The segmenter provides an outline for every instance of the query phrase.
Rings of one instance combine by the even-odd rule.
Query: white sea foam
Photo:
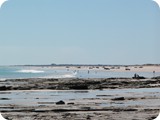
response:
[[[75,75],[71,74],[66,74],[62,75],[56,77],[63,78],[72,78],[77,77]]]
[[[19,70],[15,72],[24,73],[44,73],[44,71],[36,70]]]
[[[58,75],[54,75],[43,77],[44,78],[75,78],[77,73],[66,73],[64,74]]]
[[[76,77],[77,73],[77,72],[73,73],[69,73],[71,74],[67,73],[69,74],[60,75],[59,78],[72,78]]]

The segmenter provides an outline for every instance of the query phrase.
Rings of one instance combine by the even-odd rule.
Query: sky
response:
[[[12,65],[35,64],[49,64],[53,63],[60,64],[145,64],[147,63],[160,64],[160,53],[159,55],[160,47],[160,9],[156,3],[151,0],[10,0],[5,2],[0,10],[0,65]]]

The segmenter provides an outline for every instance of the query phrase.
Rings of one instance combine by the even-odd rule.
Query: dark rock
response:
[[[136,109],[126,109],[123,111],[139,111]]]
[[[113,95],[95,95],[98,97],[106,97],[111,96]]]
[[[128,98],[128,100],[136,100],[138,98]]]
[[[0,86],[0,91],[6,90],[10,90],[10,87],[2,86]]]
[[[77,84],[69,86],[70,89],[83,90],[84,90],[88,89],[88,85],[84,84]]]
[[[125,100],[125,98],[123,97],[120,97],[112,99],[113,100]]]
[[[147,120],[153,120],[157,118],[157,116],[152,116],[152,117]]]
[[[157,77],[153,77],[152,79],[160,79],[160,76],[155,76]]]
[[[0,100],[11,100],[8,98],[0,98]]]
[[[56,105],[61,105],[65,104],[65,102],[61,100],[61,101],[56,102]]]
[[[74,103],[72,102],[66,104],[70,105],[74,105]]]
[[[87,120],[91,120],[91,117],[93,116],[87,115],[87,119],[86,117]]]

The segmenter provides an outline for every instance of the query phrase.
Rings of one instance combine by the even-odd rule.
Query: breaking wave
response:
[[[19,70],[15,72],[24,73],[44,73],[44,71],[36,70]]]
[[[43,78],[75,78],[77,74],[78,73],[68,73],[64,74],[58,75],[53,75],[45,77]]]

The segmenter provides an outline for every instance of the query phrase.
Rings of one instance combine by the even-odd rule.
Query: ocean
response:
[[[0,80],[11,79],[15,79],[32,78],[60,78],[75,77],[74,74],[76,74],[69,71],[67,71],[64,69],[53,69],[40,67],[36,67],[22,66],[1,66],[0,69]]]
[[[81,69],[74,67],[76,68],[70,68],[72,69],[65,67],[44,67],[26,66],[0,66],[0,80],[10,79],[14,79],[31,78],[103,78],[120,77],[128,77],[130,78],[134,76],[135,72],[131,71],[127,71],[123,72],[104,70],[100,69],[96,69],[90,70],[89,68]],[[149,78],[154,77],[153,72],[136,72],[138,75],[143,76]],[[160,72],[158,72],[157,71],[156,76],[160,76]]]

